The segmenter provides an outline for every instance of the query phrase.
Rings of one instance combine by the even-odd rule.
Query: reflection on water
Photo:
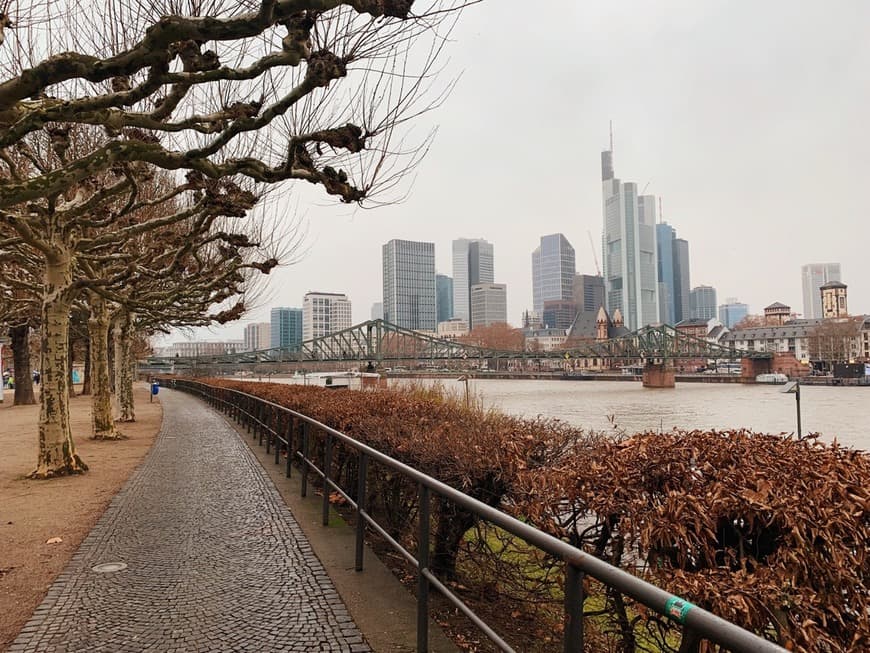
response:
[[[480,398],[486,407],[497,407],[505,412],[516,415],[557,417],[582,427],[600,430],[612,429],[609,415],[618,427],[630,433],[642,430],[668,430],[675,427],[686,429],[726,429],[743,427],[764,433],[790,433],[796,430],[796,404],[794,395],[780,393],[782,386],[697,383],[679,383],[675,389],[646,389],[638,382],[597,381],[503,380],[473,379],[469,390]],[[870,449],[870,422],[866,408],[870,398],[870,387],[815,387],[803,386],[801,390],[802,433],[819,432],[827,442],[835,438],[842,444],[866,450]],[[442,385],[458,392],[465,392],[462,382],[447,379]]]

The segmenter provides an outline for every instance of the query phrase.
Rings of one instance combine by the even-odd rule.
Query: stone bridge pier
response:
[[[673,364],[669,361],[661,360],[657,362],[651,361],[647,361],[644,366],[642,377],[643,386],[649,388],[675,388],[675,370]]]

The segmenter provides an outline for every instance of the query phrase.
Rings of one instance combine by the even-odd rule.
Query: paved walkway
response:
[[[170,390],[160,390],[164,409],[163,427],[149,456],[112,502],[9,651],[114,651],[338,651],[359,652],[370,650],[288,509],[250,450],[223,418],[194,397]],[[106,573],[94,572],[94,565],[123,562],[127,569]]]

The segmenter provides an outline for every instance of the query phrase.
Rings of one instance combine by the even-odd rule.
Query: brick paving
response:
[[[330,651],[365,652],[369,648],[294,519],[256,459],[223,417],[195,398],[177,391],[161,390],[165,420],[150,455],[115,498],[8,651],[13,652],[132,651]],[[128,568],[108,574],[91,571],[95,564],[125,562]]]

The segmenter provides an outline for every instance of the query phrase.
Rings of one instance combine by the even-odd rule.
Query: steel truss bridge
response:
[[[435,361],[481,359],[589,359],[649,362],[665,362],[676,359],[715,360],[736,360],[756,354],[710,342],[679,331],[670,325],[649,326],[623,336],[602,341],[566,342],[564,348],[551,351],[524,351],[493,349],[427,335],[380,320],[374,319],[328,335],[303,342],[299,346],[193,357],[150,357],[146,363],[150,366],[244,365],[277,363],[354,362],[372,362],[426,360]]]

